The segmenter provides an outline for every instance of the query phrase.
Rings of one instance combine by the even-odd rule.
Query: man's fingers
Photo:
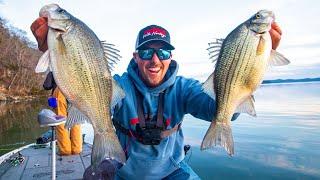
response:
[[[275,22],[274,21],[271,25],[271,29],[272,29],[279,33],[281,37],[282,34],[282,31],[278,24]]]
[[[269,32],[271,37],[272,43],[272,49],[275,50],[276,50],[276,49],[279,45],[281,38],[281,34],[277,33],[279,32],[273,29],[272,28]]]
[[[44,52],[45,51],[48,49],[47,44],[47,37],[48,29],[47,18],[43,17],[39,17],[32,23],[30,28],[38,43],[38,46],[39,50]]]
[[[279,45],[281,39],[282,31],[278,24],[275,22],[274,21],[271,25],[271,28],[269,32],[272,40],[272,49],[275,50],[276,50],[276,49]]]
[[[47,18],[43,17],[40,17],[38,18],[32,23],[30,29],[31,27],[31,30],[33,33],[41,26],[45,24],[47,27]]]

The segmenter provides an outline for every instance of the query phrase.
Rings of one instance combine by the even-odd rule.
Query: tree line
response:
[[[31,42],[26,36],[26,32],[17,28],[12,27],[7,25],[8,23],[5,19],[0,17],[0,93],[14,95],[34,95],[39,94],[42,90],[42,85],[45,75],[41,74],[36,74],[34,70],[38,61],[42,54],[37,48],[35,43]]]

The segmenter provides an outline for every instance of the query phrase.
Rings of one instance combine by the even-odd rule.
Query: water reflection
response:
[[[190,159],[190,164],[199,175],[204,179],[229,179],[233,178],[242,179],[310,179],[320,179],[320,136],[319,132],[320,128],[320,83],[307,83],[305,84],[279,85],[269,85],[261,87],[255,94],[256,103],[255,104],[258,117],[254,118],[243,114],[237,120],[232,123],[232,127],[235,143],[235,155],[231,159],[222,148],[216,147],[211,150],[200,152],[199,147],[203,137],[208,127],[209,123],[187,116],[184,121],[183,126],[186,138],[186,142],[193,145],[193,152]]]
[[[200,144],[210,123],[194,118],[189,115],[186,116],[182,125],[185,137],[185,142],[192,145],[191,153],[188,154],[187,159],[192,168],[199,174],[202,179],[304,179],[320,179],[320,94],[320,83],[307,83],[303,84],[281,85],[266,85],[257,90],[255,94],[256,103],[255,104],[258,117],[254,118],[243,114],[237,120],[232,123],[232,127],[235,144],[235,153],[234,157],[229,157],[223,148],[216,147],[210,150],[200,152]],[[25,103],[0,105],[0,130],[1,134],[0,139],[0,149],[12,148],[34,141],[45,129],[40,129],[36,121],[36,116],[40,109],[46,105],[45,99],[29,103]],[[93,130],[91,125],[85,124],[82,132],[88,135],[84,138],[88,142],[93,142]],[[14,146],[5,146],[8,144],[14,144],[19,143]]]
[[[46,99],[41,99],[32,101],[15,103],[1,103],[0,106],[0,153],[1,155],[11,150],[24,145],[35,142],[35,139],[45,131],[48,129],[46,128],[40,128],[36,120],[37,115],[41,108],[44,108],[46,104]]]
[[[182,126],[184,133],[186,143],[192,145],[191,151],[186,158],[189,164],[199,175],[203,179],[320,179],[320,136],[319,132],[320,128],[320,83],[303,83],[305,84],[275,85],[263,85],[255,94],[255,104],[258,117],[254,118],[244,114],[232,123],[232,127],[235,144],[235,155],[230,158],[222,147],[216,147],[211,150],[204,151],[200,151],[200,144],[210,123],[194,118],[189,115],[185,116]],[[84,129],[88,135],[86,138],[90,143],[93,140],[92,131],[87,123]]]

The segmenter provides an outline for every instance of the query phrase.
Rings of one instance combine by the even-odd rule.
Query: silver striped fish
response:
[[[290,62],[282,55],[272,49],[271,38],[269,32],[271,24],[274,20],[274,12],[266,10],[260,10],[246,21],[241,24],[228,34],[225,39],[217,39],[215,42],[209,43],[208,51],[211,59],[216,62],[215,70],[203,85],[204,91],[216,100],[216,115],[208,129],[201,145],[202,150],[212,147],[214,145],[219,145],[223,146],[230,156],[234,154],[234,145],[232,131],[230,124],[232,118],[235,112],[244,113],[255,116],[254,101],[252,94],[259,86],[262,82],[266,69],[270,65],[286,65]]]
[[[85,24],[54,3],[43,7],[40,11],[40,17],[48,17],[48,24],[49,28],[47,40],[48,44],[48,51],[39,59],[39,64],[45,64],[49,65],[53,73],[55,81],[65,96],[72,105],[68,112],[68,117],[73,116],[76,118],[68,118],[79,120],[88,118],[94,129],[94,137],[93,148],[91,158],[92,169],[96,169],[103,160],[108,158],[117,160],[118,162],[125,163],[126,158],[115,132],[111,119],[110,111],[111,101],[116,103],[124,97],[124,93],[122,89],[115,84],[111,75],[110,70],[112,63],[116,61],[120,57],[115,49],[109,44],[100,41],[93,31]]]

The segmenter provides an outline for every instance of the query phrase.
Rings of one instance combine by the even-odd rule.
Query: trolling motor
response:
[[[55,128],[56,126],[61,124],[65,123],[66,119],[66,117],[57,115],[52,111],[49,109],[43,109],[39,112],[38,117],[38,121],[40,125],[40,127],[51,127],[52,136],[51,140],[52,154],[52,180],[55,180],[56,178],[56,145]]]

